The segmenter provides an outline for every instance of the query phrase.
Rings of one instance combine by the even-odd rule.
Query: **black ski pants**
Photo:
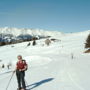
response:
[[[24,76],[25,78],[25,71],[22,71],[16,70],[16,75],[18,84],[18,88],[22,88],[21,87],[25,89],[26,88],[25,81]]]

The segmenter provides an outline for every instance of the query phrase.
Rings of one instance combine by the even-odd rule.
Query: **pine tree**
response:
[[[89,34],[86,40],[85,47],[86,48],[90,48],[90,34]]]

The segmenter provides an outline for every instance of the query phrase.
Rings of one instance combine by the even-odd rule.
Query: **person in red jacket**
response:
[[[22,90],[20,89],[25,90],[26,90],[25,80],[24,76],[25,78],[25,72],[27,69],[27,64],[25,60],[23,60],[21,55],[19,55],[17,56],[18,60],[16,64],[16,68],[15,72],[16,70],[16,74],[18,85],[18,90]]]

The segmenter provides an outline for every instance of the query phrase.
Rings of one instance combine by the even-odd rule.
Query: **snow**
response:
[[[47,57],[39,56],[34,56],[36,55],[32,56],[28,56],[24,58],[26,61],[27,59],[27,61],[30,65],[31,67],[43,65],[48,63],[51,62],[51,59]]]
[[[34,35],[47,36],[62,36],[60,35],[65,34],[57,31],[52,31],[40,29],[31,29],[19,28],[15,28],[3,27],[5,28],[0,28],[0,34],[10,34],[14,36],[25,35],[29,34],[34,36]]]
[[[14,70],[16,62],[17,62],[17,55],[22,55],[24,59],[25,59],[29,66],[28,71],[27,69],[26,74],[25,81],[26,79],[26,84],[30,90],[89,90],[89,86],[90,80],[89,75],[90,77],[90,58],[89,54],[82,53],[85,51],[84,46],[85,41],[89,33],[89,29],[88,31],[76,33],[60,34],[57,35],[56,33],[52,34],[48,31],[47,35],[51,34],[52,36],[52,37],[60,39],[61,41],[52,42],[49,46],[44,45],[43,47],[42,44],[44,44],[45,39],[37,40],[37,45],[35,46],[29,46],[27,47],[28,42],[25,42],[17,44],[13,44],[14,47],[11,46],[13,45],[8,45],[1,47],[0,48],[0,60],[2,60],[2,62],[0,62],[0,65],[4,64],[7,65],[10,61],[12,64],[12,66],[10,70],[6,69],[8,68],[6,67],[2,69],[0,67],[0,90],[5,90],[12,75],[12,72],[10,71]],[[8,90],[16,90],[17,86],[17,82],[15,74],[14,75],[8,88]],[[19,33],[18,31],[16,35],[20,34]],[[40,33],[38,29],[37,31],[39,33]],[[6,27],[5,31],[7,29]],[[72,57],[73,55],[73,59]]]

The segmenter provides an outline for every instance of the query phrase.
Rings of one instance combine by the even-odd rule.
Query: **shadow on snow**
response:
[[[41,85],[49,82],[53,80],[55,78],[47,78],[49,79],[45,79],[40,81],[27,86],[28,90],[31,90]]]

